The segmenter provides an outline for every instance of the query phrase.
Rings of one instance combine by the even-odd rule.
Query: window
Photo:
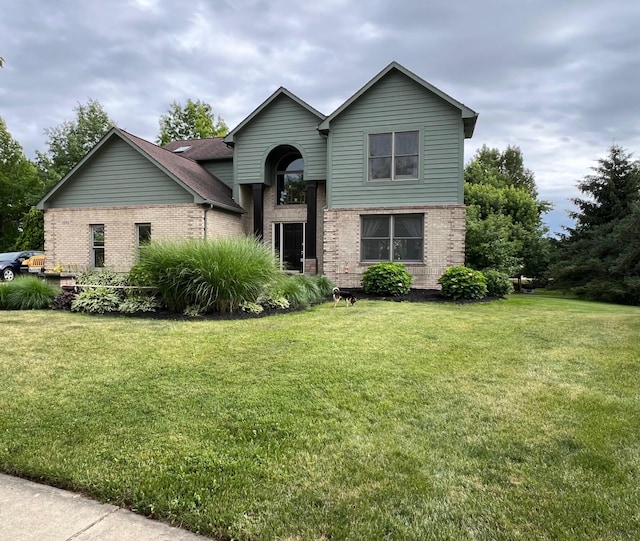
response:
[[[137,245],[140,246],[151,243],[151,224],[147,223],[141,223],[136,225],[137,241]]]
[[[304,181],[304,161],[298,152],[287,155],[278,162],[277,169],[277,205],[306,204],[306,185]]]
[[[373,134],[369,134],[369,151],[368,156],[369,180],[395,180],[418,179],[419,163],[419,131],[405,131],[403,132],[394,132]]]
[[[403,215],[370,215],[361,217],[361,260],[366,261],[423,261],[423,234],[424,228],[422,215],[405,214]]]
[[[104,247],[105,235],[105,228],[103,224],[91,226],[91,241],[92,261],[93,267],[104,267],[105,263],[105,251]]]

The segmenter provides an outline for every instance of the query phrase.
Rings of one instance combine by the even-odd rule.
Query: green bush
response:
[[[487,295],[493,297],[505,297],[513,293],[514,289],[513,285],[508,274],[495,270],[485,270],[483,273],[486,279]]]
[[[8,292],[7,285],[11,282],[0,282],[0,310],[8,309],[7,308],[7,300],[6,300]]]
[[[243,303],[255,303],[260,295],[274,283],[279,273],[278,264],[269,247],[253,237],[237,237],[206,240],[194,240],[153,242],[140,248],[140,259],[137,272],[147,276],[151,285],[157,288],[162,301],[169,309],[176,312],[193,311],[197,308],[198,313],[231,312],[238,310]]]
[[[285,274],[280,274],[268,291],[264,295],[266,301],[258,301],[262,304],[273,308],[284,307],[279,305],[281,299],[287,300],[289,305],[294,306],[306,306],[323,302],[333,289],[333,283],[326,276],[289,275]]]
[[[103,287],[97,287],[93,288],[88,288],[80,292],[72,302],[71,307],[72,311],[103,314],[103,313],[114,312],[118,311],[122,300],[121,296],[114,290]]]
[[[118,286],[125,286],[129,285],[128,274],[117,273],[106,268],[104,269],[95,269],[83,271],[76,276],[75,281],[76,285],[80,286],[85,285],[95,285]]]
[[[487,289],[486,280],[482,272],[468,268],[464,266],[454,266],[447,269],[439,279],[438,282],[442,287],[442,295],[455,300],[462,299],[481,299],[487,296]]]
[[[406,270],[405,266],[401,263],[389,262],[383,262],[371,266],[363,273],[362,280],[362,287],[366,293],[385,296],[397,296],[409,292],[412,281],[412,277]]]
[[[124,300],[120,303],[118,308],[119,312],[124,313],[149,312],[156,312],[162,305],[154,295],[143,294],[135,292],[126,295]]]
[[[139,286],[146,287],[153,286],[152,277],[138,262],[130,270],[128,277],[128,281],[130,285],[135,286]]]
[[[0,286],[0,308],[11,310],[23,310],[42,309],[49,308],[53,300],[60,292],[59,288],[46,281],[34,276],[28,276],[26,277],[20,277],[10,282],[5,283]]]

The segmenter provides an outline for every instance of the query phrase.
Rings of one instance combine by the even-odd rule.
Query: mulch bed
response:
[[[270,309],[266,308],[263,312],[256,314],[241,311],[230,313],[214,313],[197,316],[191,316],[167,311],[147,312],[141,312],[130,314],[109,314],[125,317],[182,321],[227,320],[233,320],[254,319],[283,314],[291,313],[306,310],[304,306],[285,309]],[[407,294],[396,296],[380,296],[365,293],[362,289],[342,289],[343,292],[353,293],[358,300],[378,300],[396,302],[409,302],[413,303],[428,302],[440,302],[462,304],[493,301],[498,298],[490,297],[479,300],[465,300],[453,301],[441,295],[440,290],[434,289],[411,289]],[[329,297],[326,301],[332,301]]]

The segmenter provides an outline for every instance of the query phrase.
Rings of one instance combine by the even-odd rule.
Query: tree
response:
[[[38,176],[36,168],[25,156],[21,145],[11,137],[4,120],[0,116],[0,252],[8,251],[13,249],[22,227],[23,215],[28,212],[31,206],[36,203],[43,192],[43,185]]]
[[[100,140],[114,124],[97,100],[90,100],[85,104],[78,104],[74,110],[77,117],[71,121],[66,121],[55,127],[44,130],[48,138],[47,144],[49,150],[45,153],[36,152],[36,162],[41,176],[49,188],[63,178]]]
[[[537,200],[537,190],[533,173],[524,167],[522,154],[519,148],[510,146],[503,152],[483,146],[465,168],[465,203],[467,207],[466,265],[479,270],[493,269],[510,274],[523,273],[535,278],[541,277],[548,265],[548,251],[544,240],[547,230],[542,221],[542,215],[550,209],[549,202]]]
[[[555,287],[572,292],[583,298],[629,304],[640,304],[640,162],[632,160],[632,156],[618,145],[610,147],[608,156],[597,160],[597,165],[592,168],[593,174],[588,175],[578,183],[578,189],[588,197],[573,200],[579,210],[570,215],[576,219],[575,228],[567,228],[568,233],[560,242],[558,259],[551,272]]]
[[[22,218],[21,225],[21,229],[14,246],[16,250],[44,250],[44,219],[43,212],[35,208],[31,208]]]
[[[156,140],[161,145],[165,145],[171,141],[189,139],[206,138],[227,135],[228,128],[221,116],[215,117],[212,106],[205,102],[188,99],[184,107],[176,101],[171,104],[168,114],[160,116],[160,132]]]

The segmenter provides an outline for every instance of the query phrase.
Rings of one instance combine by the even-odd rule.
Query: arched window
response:
[[[278,163],[276,168],[277,184],[277,205],[306,204],[306,185],[304,181],[304,160],[298,152],[293,152],[283,157]]]

